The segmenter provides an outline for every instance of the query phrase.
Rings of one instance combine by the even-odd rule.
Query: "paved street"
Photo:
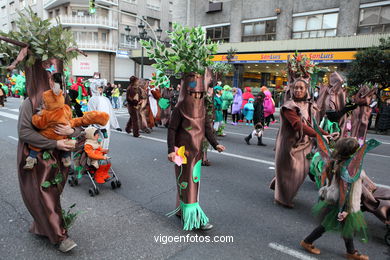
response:
[[[338,234],[325,234],[316,244],[322,251],[322,255],[313,257],[300,249],[299,243],[317,224],[310,211],[317,198],[316,188],[309,179],[303,184],[295,201],[295,209],[282,208],[273,203],[273,192],[267,187],[274,174],[274,144],[278,123],[266,130],[264,141],[268,146],[264,147],[255,146],[255,139],[250,146],[246,145],[243,139],[251,129],[247,126],[226,126],[227,136],[219,139],[220,143],[226,146],[226,153],[208,153],[212,167],[203,167],[200,200],[203,209],[215,226],[214,230],[207,232],[188,232],[180,231],[180,220],[175,217],[168,218],[164,215],[175,208],[175,194],[176,190],[173,165],[167,161],[166,128],[155,128],[152,134],[134,138],[126,133],[114,132],[111,138],[110,153],[114,169],[121,179],[123,187],[112,191],[108,183],[100,189],[100,195],[93,198],[88,195],[89,181],[84,177],[78,187],[66,186],[62,200],[65,207],[77,202],[76,209],[82,212],[70,232],[71,236],[80,246],[67,255],[60,253],[45,240],[27,232],[31,219],[21,199],[16,173],[17,119],[20,100],[11,98],[4,108],[0,108],[0,172],[2,180],[0,184],[0,259],[57,259],[71,256],[78,259],[292,259],[293,256],[300,259],[342,259],[345,250],[343,242]],[[390,186],[389,170],[390,166],[390,137],[369,134],[369,138],[375,138],[384,143],[366,156],[364,167],[375,182],[380,185]],[[370,232],[370,240],[366,245],[356,241],[356,247],[372,259],[389,259],[390,247],[384,243],[385,225],[371,214],[365,213]],[[235,240],[231,243],[169,243],[165,245],[155,242],[154,235],[188,235],[233,236]],[[116,113],[120,124],[123,130],[128,119],[127,111],[121,110]]]

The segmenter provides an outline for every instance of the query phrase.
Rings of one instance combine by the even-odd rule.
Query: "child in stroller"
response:
[[[102,132],[97,128],[91,126],[85,129],[85,136],[81,137],[78,141],[77,149],[74,154],[74,163],[76,172],[78,172],[78,177],[70,176],[69,183],[71,186],[78,185],[78,181],[82,176],[83,173],[87,175],[91,181],[93,186],[89,190],[89,194],[92,196],[99,194],[99,190],[96,184],[102,184],[111,181],[111,186],[113,189],[121,187],[121,183],[111,166],[110,158],[106,154],[108,153],[108,149],[103,149],[101,146],[101,138]]]

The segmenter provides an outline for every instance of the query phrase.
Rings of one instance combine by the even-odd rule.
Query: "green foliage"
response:
[[[43,155],[43,159],[45,160],[49,160],[51,157],[50,153],[48,151],[44,151]]]
[[[217,74],[217,73],[225,75],[233,70],[233,66],[231,64],[219,62],[214,62],[211,67],[213,73]]]
[[[80,212],[71,212],[71,210],[77,205],[75,204],[74,204],[70,206],[66,212],[63,208],[62,211],[62,215],[64,227],[64,229],[69,230],[71,226],[72,226],[75,221],[77,217]]]
[[[157,71],[157,72],[152,74],[152,80],[150,83],[151,86],[156,86],[162,88],[169,88],[170,86],[170,81],[168,77],[162,71],[158,70]]]
[[[154,43],[153,41],[141,41],[142,46],[146,49],[148,57],[155,60],[156,64],[151,65],[156,69],[164,72],[171,71],[179,78],[185,73],[193,72],[204,75],[206,67],[211,66],[213,62],[210,60],[213,58],[212,54],[215,54],[217,50],[217,44],[213,43],[209,40],[206,40],[205,31],[200,27],[187,28],[175,23],[172,32],[167,32],[171,40],[171,48],[167,49],[164,44],[158,41]]]
[[[383,89],[390,86],[390,37],[386,39],[380,39],[380,44],[360,51],[355,55],[355,59],[352,63],[352,68],[348,75],[348,84],[351,85],[356,86],[364,84],[368,82],[372,84],[378,83],[383,86],[379,89]]]
[[[76,47],[76,43],[73,37],[72,31],[66,30],[59,24],[59,20],[57,20],[57,25],[52,25],[48,19],[44,20],[37,16],[31,8],[29,8],[24,12],[18,11],[19,17],[16,23],[18,30],[12,31],[8,33],[0,32],[0,35],[29,45],[29,53],[28,58],[18,64],[18,66],[21,70],[24,66],[30,66],[35,63],[36,60],[41,60],[43,61],[49,58],[57,58],[63,60],[65,63],[78,56],[75,51],[66,53],[67,48]],[[20,46],[16,46],[0,41],[0,53],[4,53],[4,60],[7,65],[11,63],[17,56],[20,50]]]
[[[60,171],[55,177],[53,180],[45,181],[40,185],[44,188],[48,188],[53,185],[59,185],[62,181],[63,183],[63,176]],[[53,163],[52,166],[53,168],[57,168],[55,167],[53,167]]]
[[[315,88],[319,82],[322,82],[322,80],[325,74],[330,71],[327,67],[323,67],[315,66],[313,72],[311,76],[311,79],[310,84],[312,88]]]

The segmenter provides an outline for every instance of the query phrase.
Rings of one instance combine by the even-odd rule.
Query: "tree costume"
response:
[[[17,164],[20,188],[23,200],[34,220],[29,232],[46,237],[54,244],[60,244],[60,250],[67,251],[77,245],[74,243],[66,248],[62,248],[63,242],[69,242],[67,231],[64,223],[60,201],[60,197],[67,179],[68,169],[60,163],[62,151],[56,149],[56,141],[47,138],[38,133],[32,124],[32,116],[41,103],[44,92],[50,89],[48,73],[42,64],[50,58],[64,59],[64,61],[69,61],[77,55],[73,47],[75,43],[72,37],[72,33],[62,29],[60,25],[54,26],[47,20],[41,21],[30,8],[28,16],[24,15],[16,22],[19,28],[18,32],[10,32],[8,37],[0,36],[0,39],[8,43],[0,43],[0,51],[8,54],[14,61],[7,69],[12,70],[17,66],[24,68],[26,75],[26,88],[28,97],[21,105],[18,123],[18,132],[19,140],[17,152]],[[26,172],[23,168],[24,163],[29,153],[29,144],[48,152],[38,154],[38,161],[36,167],[31,171]],[[48,49],[41,49],[40,42],[36,42],[37,38],[42,39]],[[9,44],[17,45],[21,49],[15,60],[15,48]],[[56,185],[46,185],[48,181],[56,183]],[[36,37],[31,38],[32,32],[33,29]],[[81,132],[76,130],[74,136]],[[49,35],[53,38],[47,41]]]
[[[199,187],[201,175],[202,143],[204,136],[215,149],[218,144],[214,137],[210,122],[206,115],[206,111],[203,98],[197,99],[191,96],[191,92],[205,92],[204,81],[204,77],[193,73],[186,73],[181,82],[181,90],[178,104],[172,114],[171,121],[168,130],[168,154],[176,151],[181,160],[180,164],[175,165],[175,169],[177,181],[180,204],[176,211],[173,214],[181,210],[182,221],[184,230],[190,230],[199,228],[203,225],[206,225],[209,221],[199,204]]]

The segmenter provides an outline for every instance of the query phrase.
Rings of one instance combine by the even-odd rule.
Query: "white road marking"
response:
[[[19,109],[14,109],[6,108],[9,110],[14,112],[18,112],[19,114]]]
[[[18,115],[13,114],[0,111],[0,116],[2,116],[16,120],[18,120]]]
[[[296,258],[304,260],[316,260],[317,258],[310,256],[307,255],[295,250],[289,248],[280,244],[272,242],[268,244],[269,247],[276,250],[289,255]]]
[[[226,134],[233,134],[242,136],[246,136],[244,137],[249,136],[247,134],[237,133],[235,132],[225,131]],[[263,135],[264,140],[265,139],[273,140],[277,140],[274,138],[264,137]]]
[[[268,168],[268,169],[273,170],[276,168],[271,166],[269,167]]]
[[[14,140],[19,141],[18,138],[12,136],[8,136],[9,138]]]

